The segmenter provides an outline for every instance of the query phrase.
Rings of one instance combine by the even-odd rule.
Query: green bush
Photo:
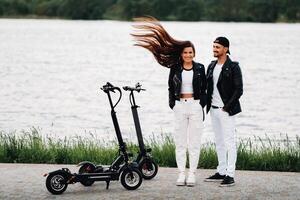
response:
[[[93,134],[89,137],[83,138],[79,136],[73,137],[65,137],[61,139],[42,136],[38,129],[33,128],[29,131],[24,131],[20,133],[15,132],[11,133],[0,132],[0,162],[7,163],[45,163],[68,164],[75,164],[85,160],[106,165],[111,164],[114,159],[118,156],[118,146],[116,141],[106,142],[97,138]],[[271,139],[265,135],[265,138],[256,137],[245,139],[240,139],[238,143],[237,159],[236,168],[242,170],[283,171],[289,171],[300,172],[300,139],[298,135],[293,141],[287,136],[279,140]],[[153,136],[145,141],[146,145],[152,149],[152,155],[154,159],[160,166],[169,167],[176,167],[175,150],[175,146],[172,138],[164,135],[157,137]],[[202,145],[200,154],[199,167],[209,169],[217,168],[217,156],[214,143],[207,143]],[[128,151],[134,153],[135,157],[139,149],[137,145],[130,140],[127,145]]]

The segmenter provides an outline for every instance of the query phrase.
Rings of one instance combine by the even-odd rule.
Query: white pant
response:
[[[229,116],[229,114],[221,109],[216,109],[212,108],[210,109],[212,124],[212,126],[215,136],[216,149],[218,158],[218,163],[217,172],[222,175],[227,175],[234,178],[236,160],[237,158],[236,140],[235,127],[235,117],[233,116]]]
[[[200,151],[200,147],[201,137],[203,130],[203,111],[201,105],[199,104],[199,100],[194,100],[192,97],[187,99],[181,99],[180,101],[176,101],[175,107],[173,108],[175,116],[175,127],[174,138],[176,149],[176,160],[178,168],[180,172],[184,172],[186,165],[186,155],[187,149],[189,154],[189,162],[190,172],[195,172],[197,168],[199,159]]]

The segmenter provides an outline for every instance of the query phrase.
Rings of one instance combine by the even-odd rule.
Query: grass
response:
[[[43,137],[39,130],[33,128],[29,131],[24,131],[20,133],[13,132],[8,134],[0,130],[0,162],[5,163],[38,163],[61,164],[76,164],[85,160],[103,164],[110,164],[118,154],[118,146],[116,141],[108,143],[99,139],[92,135],[88,138],[83,138],[79,136],[73,137],[65,137],[62,139],[56,139],[46,136]],[[280,140],[272,139],[267,136],[263,138],[259,137],[254,137],[246,139],[240,139],[238,142],[238,156],[236,165],[236,169],[243,170],[282,171],[300,172],[300,140],[299,136],[292,140],[287,136]],[[175,146],[171,137],[167,136],[162,136],[159,138],[153,136],[146,141],[146,145],[151,148],[153,157],[160,166],[169,167],[176,167],[175,152]],[[201,151],[199,163],[200,168],[212,169],[217,167],[217,157],[214,143],[207,143],[201,146]],[[130,152],[138,153],[138,146],[134,143],[128,141],[127,145]]]

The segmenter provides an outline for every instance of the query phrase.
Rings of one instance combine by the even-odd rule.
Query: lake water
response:
[[[173,130],[173,113],[168,106],[168,99],[167,82],[169,70],[158,65],[151,54],[142,48],[134,47],[132,39],[129,34],[133,30],[131,22],[105,21],[33,20],[17,19],[0,19],[0,129],[7,132],[17,130],[28,130],[32,127],[39,127],[42,133],[58,136],[86,135],[90,132],[100,137],[115,137],[107,97],[99,88],[108,81],[118,86],[133,85],[139,81],[147,91],[136,95],[136,103],[141,106],[139,112],[142,129],[146,137],[152,135],[171,134]],[[161,22],[171,35],[178,39],[191,40],[196,46],[196,56],[195,60],[202,63],[206,66],[214,59],[212,55],[212,41],[218,36],[223,35],[229,37],[231,44],[231,58],[239,62],[242,69],[244,82],[244,94],[241,99],[243,112],[236,117],[238,137],[264,136],[266,134],[277,137],[281,134],[287,134],[291,137],[299,135],[300,119],[300,63],[299,59],[300,35],[300,24],[223,23],[205,22]],[[128,94],[124,92],[124,97],[117,108],[117,112],[121,129],[126,137],[135,139],[134,127],[128,99]],[[209,114],[206,120],[203,141],[213,139]]]

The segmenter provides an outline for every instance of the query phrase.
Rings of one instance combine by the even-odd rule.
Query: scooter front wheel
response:
[[[139,168],[141,172],[144,179],[149,180],[155,177],[158,171],[158,165],[151,159],[147,159],[147,158],[143,160],[142,160],[139,165]]]
[[[61,194],[66,190],[68,185],[67,183],[67,179],[64,173],[60,172],[56,172],[49,174],[46,180],[46,184],[47,190],[51,193],[56,195]]]
[[[136,168],[131,168],[133,169],[126,169],[122,172],[121,177],[121,184],[128,190],[134,190],[141,186],[142,180],[142,175],[140,171]]]

